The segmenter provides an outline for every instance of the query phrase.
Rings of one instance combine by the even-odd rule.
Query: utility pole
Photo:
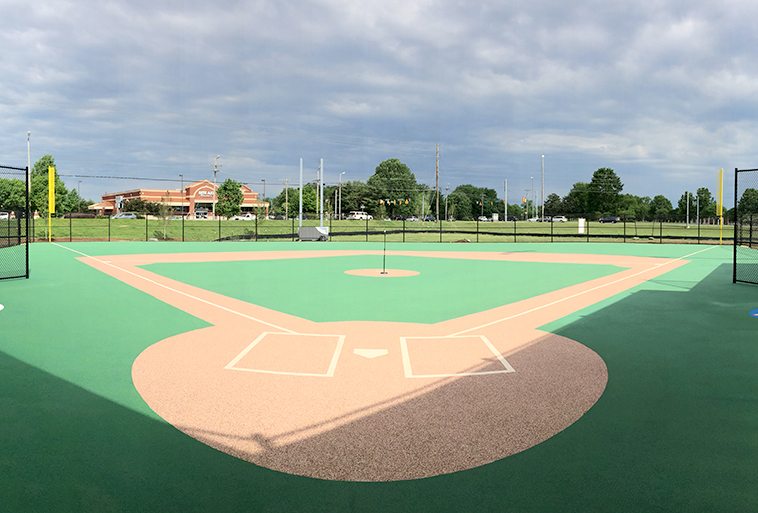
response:
[[[480,203],[481,209],[480,215],[483,216],[484,197],[484,196],[483,192],[482,191]]]
[[[544,195],[544,153],[541,157],[541,219],[544,221],[545,214]]]
[[[284,178],[285,192],[285,219],[289,219],[289,214],[288,193],[288,178]]]
[[[339,186],[338,207],[338,218],[342,220],[342,176],[347,172],[345,171],[344,171],[340,173],[339,178]]]
[[[218,162],[222,155],[217,155],[214,159],[213,169],[214,181],[214,195],[212,205],[212,214],[215,219],[215,211],[216,203],[218,198],[217,193],[217,173],[220,172],[221,164]]]
[[[687,191],[686,203],[686,228],[689,229],[690,223],[690,193],[691,192]]]
[[[31,175],[30,177],[31,169],[30,143],[31,131],[27,131],[27,174],[26,178],[27,184],[27,193],[30,193],[31,189]]]
[[[320,227],[324,227],[323,221],[324,203],[323,192],[323,158],[320,159],[319,176],[320,202]]]
[[[435,183],[436,205],[436,217],[439,221],[439,144],[437,144],[436,147],[435,172]]]
[[[508,209],[508,181],[506,178],[504,181],[504,217],[503,221],[507,221],[508,219],[508,213],[507,215]]]
[[[445,203],[445,221],[448,221],[448,200],[450,184],[448,183],[445,188],[446,192]]]
[[[537,216],[536,196],[536,192],[534,189],[534,176],[530,177],[531,181],[531,193],[533,203],[534,215],[536,218]]]

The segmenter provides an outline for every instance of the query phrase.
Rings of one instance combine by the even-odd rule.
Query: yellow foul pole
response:
[[[48,241],[51,242],[52,238],[52,214],[55,213],[55,170],[54,166],[49,166],[48,169]]]
[[[723,178],[724,172],[722,167],[719,171],[718,197],[717,204],[717,215],[719,218],[719,244],[722,245],[723,233]]]

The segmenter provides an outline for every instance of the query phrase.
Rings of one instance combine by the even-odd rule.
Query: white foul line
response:
[[[248,315],[201,298],[174,288],[128,270],[111,263],[62,245],[58,243],[51,243],[54,245],[78,254],[119,270],[123,272],[146,281],[162,288],[216,308],[252,321],[260,323],[291,334],[296,334],[297,332]]]
[[[661,263],[660,263],[630,275],[625,276],[610,282],[599,285],[559,299],[506,317],[448,335],[449,336],[456,336],[497,324],[506,321],[514,319],[577,297],[585,294],[629,279],[658,268],[689,257],[708,250],[714,249],[719,246],[713,246]]]

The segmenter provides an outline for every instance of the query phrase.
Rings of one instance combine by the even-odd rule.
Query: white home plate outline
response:
[[[404,374],[406,378],[441,378],[465,376],[475,376],[512,373],[516,371],[496,348],[486,336],[482,335],[457,336],[449,335],[447,336],[418,336],[400,337],[400,346],[402,358]],[[408,340],[427,339],[473,339],[479,338],[496,358],[504,368],[503,370],[487,371],[462,372],[458,373],[422,374],[414,374],[412,369],[408,346]]]
[[[329,378],[334,377],[336,367],[344,346],[345,339],[345,335],[327,334],[294,333],[292,332],[272,332],[264,331],[257,337],[233,359],[223,368],[227,370],[281,375],[315,377],[325,377]],[[274,335],[295,337],[299,336],[316,337],[329,337],[336,338],[336,345],[328,367],[325,373],[314,373],[287,371],[277,371],[266,369],[259,369],[247,367],[237,367],[236,365],[268,335]]]

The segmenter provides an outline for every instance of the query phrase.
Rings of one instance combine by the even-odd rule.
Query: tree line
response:
[[[595,219],[608,215],[617,215],[630,220],[647,221],[651,220],[686,221],[688,204],[691,220],[699,209],[701,219],[716,218],[716,200],[708,187],[701,187],[693,192],[683,191],[675,207],[663,194],[652,197],[623,193],[623,182],[612,168],[596,169],[588,182],[576,182],[564,197],[554,193],[548,194],[544,202],[544,216],[562,215]],[[418,182],[410,168],[398,159],[392,158],[380,163],[366,182],[354,180],[343,183],[340,192],[337,185],[324,186],[325,214],[335,214],[341,197],[342,213],[357,210],[365,211],[377,218],[403,219],[412,216],[437,218],[437,200],[434,189]],[[491,218],[493,213],[503,215],[505,204],[494,189],[463,183],[451,191],[440,191],[438,216],[462,220],[473,220],[480,216]],[[46,216],[47,210],[48,167],[56,165],[52,155],[44,155],[35,164],[31,172],[30,209]],[[241,184],[228,178],[219,186],[216,213],[228,217],[239,214],[242,200]],[[60,177],[55,176],[56,213],[86,212],[91,202],[80,197],[76,189],[68,189]],[[21,179],[0,179],[0,211],[23,211],[26,185]],[[299,188],[290,187],[271,199],[272,213],[297,217],[299,209]],[[522,197],[519,201],[508,204],[508,217],[519,219],[543,215],[530,198]],[[317,183],[311,182],[303,186],[303,211],[311,215],[318,211]],[[758,213],[758,189],[748,187],[738,200],[738,208],[745,213]],[[123,210],[159,215],[161,204],[133,200],[124,205]],[[733,219],[733,209],[723,213],[727,219]]]

